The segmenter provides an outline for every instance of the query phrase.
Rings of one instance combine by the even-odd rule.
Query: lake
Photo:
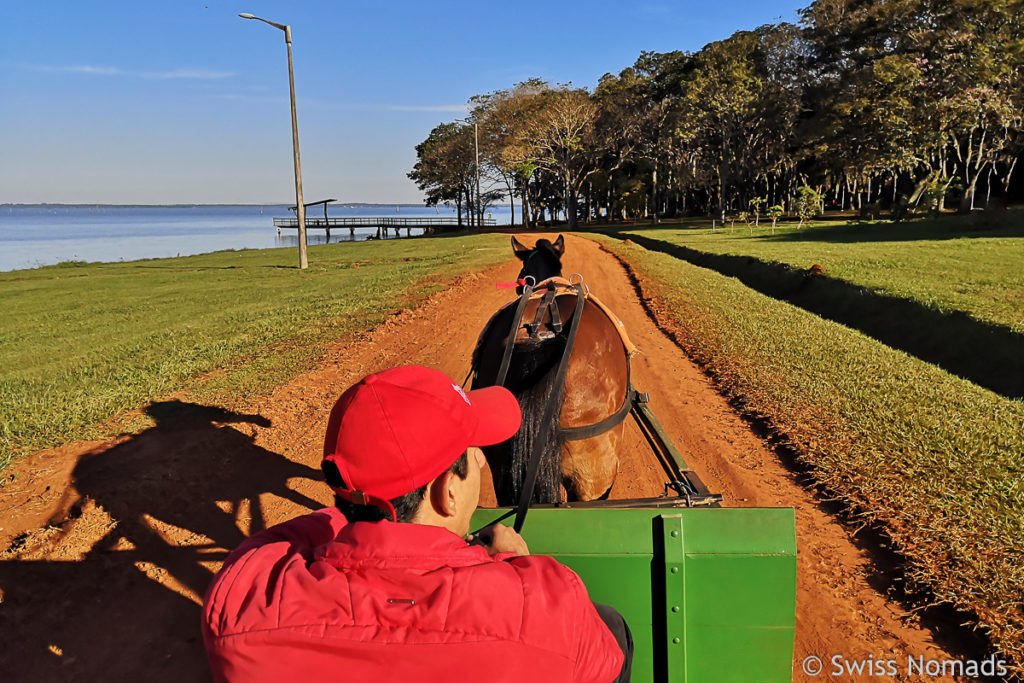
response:
[[[113,206],[50,205],[0,205],[0,271],[30,268],[67,261],[94,261],[111,262],[196,254],[229,249],[298,247],[297,231],[285,229],[280,236],[273,226],[272,218],[294,216],[284,205]],[[416,205],[353,205],[331,204],[328,210],[329,217],[383,216],[406,217],[456,216],[454,209]],[[493,206],[487,212],[499,224],[509,224],[509,207]],[[313,245],[326,243],[324,230],[309,230],[306,243]],[[350,241],[349,229],[332,230],[330,242]],[[375,228],[356,229],[355,240],[363,240],[376,233]],[[323,217],[322,207],[313,207],[308,215]],[[422,230],[412,229],[412,235],[420,234]]]

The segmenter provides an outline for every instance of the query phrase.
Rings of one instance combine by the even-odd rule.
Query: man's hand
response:
[[[467,539],[470,543],[484,546],[489,555],[505,552],[513,553],[519,556],[529,555],[529,549],[524,539],[510,527],[500,524],[494,524],[483,529],[475,536],[471,536]]]

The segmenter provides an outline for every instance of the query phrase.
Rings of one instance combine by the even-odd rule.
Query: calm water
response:
[[[30,268],[72,260],[109,262],[196,254],[227,249],[297,247],[296,230],[285,230],[279,237],[272,223],[272,218],[293,216],[286,206],[187,206],[151,207],[27,205],[23,206],[0,206],[0,271]],[[455,216],[454,210],[441,207],[437,209],[410,205],[373,205],[347,206],[336,204],[327,209],[331,217],[364,216],[410,217]],[[509,209],[505,207],[491,207],[489,214],[500,224],[509,223]],[[310,230],[307,235],[309,244],[324,244],[324,230]],[[350,241],[349,229],[332,230],[331,242]],[[356,240],[364,240],[376,230],[356,229]],[[322,216],[322,206],[310,210],[309,216]],[[422,230],[413,229],[411,234],[418,235]]]

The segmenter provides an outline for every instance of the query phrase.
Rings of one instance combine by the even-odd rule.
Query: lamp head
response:
[[[248,13],[239,13],[238,16],[245,19],[256,19],[255,15]]]

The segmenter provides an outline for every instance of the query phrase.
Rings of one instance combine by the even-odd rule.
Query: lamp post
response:
[[[476,217],[478,230],[481,226],[482,220],[482,208],[480,198],[480,175],[479,156],[478,133],[478,121],[473,119],[474,131],[475,161],[476,185],[476,207],[474,211]],[[457,121],[465,123],[470,123],[465,119],[454,119]]]
[[[283,31],[287,48],[291,111],[294,169],[296,196],[296,210],[298,227],[299,257],[300,269],[308,268],[305,214],[305,208],[303,203],[301,174],[294,80],[293,71],[291,30],[289,25],[283,25],[246,13],[240,13],[238,17],[261,21]]]

